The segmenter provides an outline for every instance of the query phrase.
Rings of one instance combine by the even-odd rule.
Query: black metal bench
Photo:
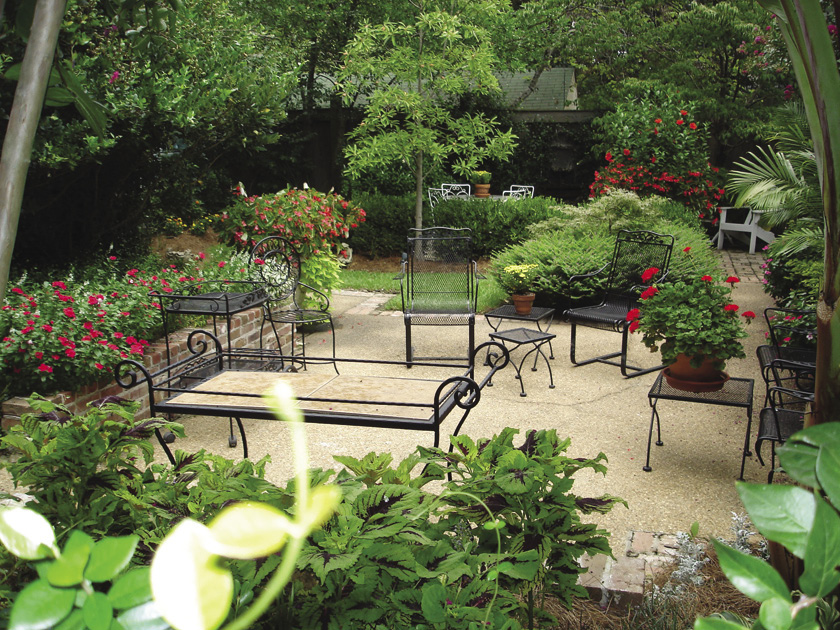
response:
[[[182,414],[230,418],[236,421],[242,441],[244,457],[248,455],[246,438],[241,418],[277,420],[261,396],[276,379],[285,379],[292,385],[306,422],[314,423],[429,431],[434,434],[434,445],[439,447],[441,423],[457,408],[463,412],[452,434],[456,436],[470,412],[479,402],[482,388],[510,361],[508,351],[497,342],[487,342],[475,348],[470,367],[414,362],[413,366],[429,368],[436,376],[432,378],[410,378],[399,376],[372,376],[356,370],[353,374],[322,374],[309,370],[302,372],[280,371],[290,365],[290,357],[284,357],[277,350],[255,349],[224,349],[218,338],[207,331],[196,330],[188,338],[189,357],[153,373],[135,360],[125,359],[115,369],[117,383],[126,389],[145,384],[148,392],[151,415]],[[475,378],[475,355],[492,347],[497,356],[481,381]],[[336,358],[336,366],[407,366],[407,362]],[[174,458],[163,436],[156,429],[156,436],[168,458],[174,464]]]

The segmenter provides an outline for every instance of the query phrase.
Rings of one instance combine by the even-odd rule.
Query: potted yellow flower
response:
[[[531,311],[535,295],[533,291],[533,285],[537,275],[537,264],[515,264],[505,266],[497,276],[497,281],[504,290],[509,293],[514,304],[517,314],[528,315]]]

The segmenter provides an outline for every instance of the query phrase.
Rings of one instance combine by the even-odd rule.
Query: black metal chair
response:
[[[459,361],[462,357],[415,357],[412,342],[412,328],[419,325],[434,326],[466,325],[468,329],[468,348],[465,356],[468,363],[472,360],[475,343],[475,322],[479,276],[476,263],[472,258],[471,229],[433,227],[411,230],[408,238],[407,251],[404,255],[400,273],[395,279],[399,279],[406,332],[406,363],[421,360]]]
[[[660,281],[667,275],[675,237],[648,231],[633,231],[621,230],[618,234],[611,262],[593,273],[569,277],[569,296],[574,294],[573,284],[606,273],[606,287],[597,305],[566,309],[563,314],[571,326],[570,358],[572,363],[577,366],[598,362],[620,367],[623,376],[629,378],[652,372],[662,367],[643,368],[627,365],[627,351],[629,327],[627,312],[637,307],[640,293],[645,284],[642,279],[643,272],[650,268],[658,268],[660,273],[649,282]],[[621,333],[622,342],[620,351],[580,361],[576,360],[576,329],[578,325]],[[619,356],[619,361],[612,361]]]
[[[769,344],[759,346],[756,351],[761,371],[766,387],[765,406],[769,401],[771,387],[779,387],[808,392],[814,392],[816,352],[816,315],[814,309],[794,309],[775,307],[765,309],[764,314],[769,332],[768,336]]]
[[[770,406],[766,407],[760,412],[758,432],[755,444],[755,451],[760,463],[764,466],[764,461],[761,456],[761,449],[763,442],[767,441],[771,442],[771,460],[767,483],[771,483],[775,472],[776,444],[784,444],[790,436],[803,428],[805,416],[810,413],[809,406],[814,401],[813,393],[779,387],[771,387],[768,393]]]
[[[329,310],[330,302],[326,294],[300,281],[301,264],[299,255],[293,244],[286,239],[278,236],[270,236],[259,241],[252,249],[250,255],[250,264],[256,267],[269,295],[269,299],[263,306],[263,321],[260,325],[260,348],[263,348],[263,328],[266,321],[270,323],[279,350],[281,343],[277,326],[285,324],[291,327],[291,347],[290,356],[295,357],[296,337],[300,326],[326,323],[330,326],[332,341],[332,358],[335,359],[335,329]],[[302,308],[297,301],[298,288],[303,288],[312,294],[319,304],[317,308]],[[307,360],[328,360],[318,358],[306,359],[305,335],[301,334],[301,362],[305,369]]]

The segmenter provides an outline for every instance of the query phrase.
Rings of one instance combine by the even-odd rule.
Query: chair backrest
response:
[[[472,247],[471,230],[467,228],[451,228],[434,227],[421,229],[411,229],[408,238],[406,269],[408,298],[414,310],[420,309],[442,313],[463,313],[468,308],[470,313],[475,309],[475,264],[472,260]]]
[[[505,201],[512,199],[515,200],[524,198],[528,195],[525,191],[519,190],[511,190],[513,189],[503,191],[502,196],[502,200]]]
[[[764,314],[769,333],[769,341],[771,345],[801,348],[816,349],[816,314],[814,309],[791,309],[775,307],[765,308]]]
[[[462,197],[468,198],[471,194],[471,188],[470,184],[457,184],[445,183],[440,185],[443,190],[445,198]]]
[[[284,300],[292,296],[300,281],[300,259],[297,250],[292,243],[283,237],[271,236],[261,240],[252,248],[249,259],[250,264],[256,267],[260,277],[265,284],[271,300]]]
[[[626,300],[631,304],[637,301],[641,288],[646,284],[642,279],[643,271],[654,267],[660,270],[656,277],[662,277],[668,270],[675,237],[648,231],[636,231],[620,230],[617,237],[609,272],[606,290],[608,298]]]
[[[434,209],[438,202],[446,198],[446,191],[442,188],[428,188],[428,196],[431,209]]]
[[[533,198],[535,190],[534,186],[526,185],[514,185],[516,184],[510,186],[510,192],[516,192],[523,193],[523,195],[528,197]]]

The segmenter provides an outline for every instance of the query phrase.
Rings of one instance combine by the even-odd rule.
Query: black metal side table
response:
[[[510,304],[505,304],[484,314],[485,319],[494,332],[497,332],[503,320],[508,320],[535,323],[538,331],[547,333],[553,322],[554,308],[540,307],[533,307],[529,315],[523,315],[516,313],[514,305]],[[554,359],[553,348],[549,341],[550,359]],[[545,328],[543,331],[543,322],[545,322]]]
[[[515,362],[512,362],[517,373],[516,377],[520,382],[521,391],[520,396],[525,397],[524,383],[521,374],[521,368],[528,356],[535,353],[533,371],[537,371],[536,367],[538,355],[543,357],[547,365],[550,379],[549,388],[554,389],[553,376],[548,358],[542,350],[542,346],[548,343],[550,348],[550,341],[555,338],[554,334],[523,327],[500,332],[489,333],[492,340],[501,342],[506,348],[509,343],[515,348],[525,344],[533,344],[534,347],[524,354],[518,366]]]
[[[754,380],[743,378],[731,378],[725,383],[723,388],[717,391],[696,393],[675,389],[669,385],[660,371],[648,394],[649,401],[652,411],[647,448],[646,462],[643,470],[650,473],[650,455],[653,427],[655,419],[657,430],[657,447],[662,445],[659,413],[656,407],[659,400],[668,400],[745,408],[747,412],[747,429],[742,454],[742,458],[739,479],[743,480],[745,460],[751,453],[749,449],[753,404]]]

